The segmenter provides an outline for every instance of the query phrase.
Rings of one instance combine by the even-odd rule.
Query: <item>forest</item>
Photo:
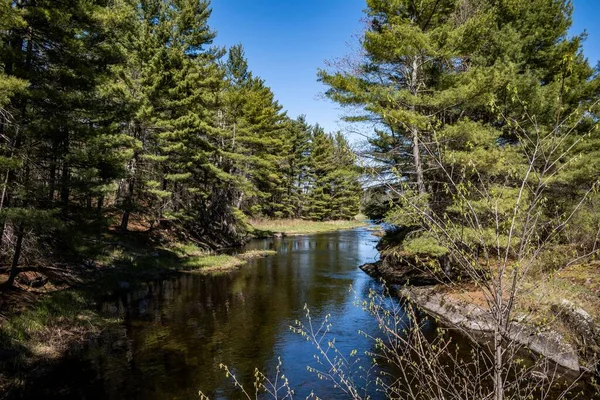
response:
[[[210,45],[216,35],[207,24],[211,13],[208,1],[172,1],[2,0],[0,9],[0,113],[2,193],[0,197],[1,254],[5,268],[11,269],[6,283],[10,286],[19,272],[18,266],[61,261],[62,254],[77,254],[76,234],[116,223],[125,234],[133,216],[151,229],[167,228],[210,249],[241,244],[248,236],[247,217],[282,218],[302,218],[317,221],[351,219],[359,212],[360,191],[359,170],[349,143],[341,133],[328,133],[317,125],[311,125],[302,117],[290,119],[265,82],[251,72],[241,44],[225,49]]]
[[[600,393],[600,128],[600,70],[583,53],[586,32],[572,32],[574,1],[563,0],[366,0],[358,49],[348,57],[323,64],[314,77],[325,87],[325,96],[343,110],[348,132],[330,132],[303,116],[290,118],[266,81],[252,73],[242,43],[225,49],[214,45],[210,0],[0,0],[0,294],[25,293],[18,276],[33,270],[66,271],[75,277],[67,302],[47,294],[31,314],[15,312],[0,327],[0,340],[21,356],[67,326],[102,319],[98,297],[88,301],[89,288],[77,280],[94,268],[116,273],[101,291],[116,298],[118,317],[128,322],[123,346],[147,346],[163,360],[184,358],[192,370],[201,357],[184,343],[157,345],[181,330],[200,342],[215,340],[210,349],[255,343],[269,353],[232,351],[271,360],[275,368],[245,372],[219,362],[219,367],[249,399],[245,386],[272,398],[293,398],[276,345],[288,342],[289,330],[314,347],[319,367],[300,366],[316,374],[310,382],[324,381],[353,399],[372,399],[369,387],[391,399],[587,399]],[[271,257],[236,275],[180,278],[136,285],[134,277],[148,277],[146,267],[210,267],[219,257],[238,266],[257,255]],[[345,356],[330,337],[330,306],[345,310],[340,319],[373,343]],[[329,235],[285,236],[275,220],[309,221],[352,229],[360,212],[371,226]],[[145,332],[165,334],[155,342],[131,339],[148,318],[135,319],[156,296],[155,323]],[[177,325],[169,325],[162,306],[176,297]],[[350,302],[367,313],[372,323],[365,323],[345,308]],[[353,377],[367,370],[378,377],[360,387]],[[234,313],[243,325],[257,326],[249,334],[228,322]],[[231,254],[258,235],[267,242],[250,242],[249,252]],[[376,279],[365,282],[355,274],[359,267]],[[347,139],[351,129],[364,135],[363,142]],[[239,338],[234,345],[226,341],[228,329]],[[171,365],[165,360],[158,368],[167,376]],[[295,342],[291,357],[305,355]],[[133,285],[145,294],[134,302]],[[319,304],[312,320],[309,299]],[[201,331],[216,322],[217,333]],[[259,230],[256,219],[273,228]],[[230,311],[234,303],[249,310]],[[283,335],[272,327],[289,327]]]

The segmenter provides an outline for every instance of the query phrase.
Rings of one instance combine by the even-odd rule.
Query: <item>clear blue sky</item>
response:
[[[325,87],[318,82],[316,77],[317,69],[325,67],[325,61],[342,57],[351,53],[350,43],[354,43],[353,37],[362,31],[363,9],[367,6],[363,0],[212,0],[213,13],[210,21],[211,27],[219,33],[214,44],[227,47],[241,42],[244,46],[251,70],[266,81],[291,118],[306,113],[308,122],[320,124],[330,131],[342,130],[345,124],[338,122],[341,111],[338,106],[321,97]],[[588,39],[584,47],[586,55],[594,66],[600,58],[600,0],[574,0],[575,9],[572,34],[588,30]]]

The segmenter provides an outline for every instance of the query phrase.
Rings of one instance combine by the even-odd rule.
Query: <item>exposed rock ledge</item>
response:
[[[435,287],[405,287],[400,290],[400,295],[421,308],[428,313],[452,325],[473,331],[482,332],[492,332],[493,324],[486,312],[476,305],[462,302],[439,293]],[[578,354],[575,348],[564,340],[560,333],[552,331],[540,331],[516,322],[511,322],[508,334],[509,339],[529,348],[536,353],[544,356],[561,366],[574,371],[580,371],[580,363]]]
[[[419,269],[414,266],[409,264],[405,259],[401,261],[393,257],[388,256],[374,263],[368,263],[359,267],[367,274],[378,279],[382,279],[389,284],[398,284],[402,285],[409,284],[414,286],[433,285],[439,282],[440,278],[435,276],[428,271]],[[398,265],[404,265],[400,269]]]

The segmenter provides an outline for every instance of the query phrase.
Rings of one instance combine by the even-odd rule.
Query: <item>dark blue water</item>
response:
[[[334,338],[339,352],[347,356],[356,349],[356,357],[349,359],[357,364],[349,370],[358,387],[365,387],[365,374],[358,367],[370,368],[371,364],[365,353],[374,349],[372,340],[359,333],[376,334],[378,328],[371,317],[355,303],[367,298],[370,288],[379,289],[379,284],[357,268],[363,263],[376,260],[378,254],[375,248],[377,240],[367,229],[254,241],[246,249],[274,249],[278,254],[262,259],[254,260],[238,271],[210,276],[183,274],[168,280],[151,283],[139,290],[102,305],[104,311],[119,317],[122,321],[98,339],[95,344],[68,359],[29,388],[26,398],[96,399],[198,399],[200,390],[213,399],[243,398],[218,364],[227,364],[252,395],[255,367],[272,379],[279,359],[297,399],[303,399],[312,392],[325,399],[348,398],[330,382],[318,379],[307,367],[322,368],[313,358],[318,351],[310,342],[290,329],[298,319],[307,325],[305,305],[310,311],[315,330],[327,317],[332,326],[322,345]],[[382,397],[373,392],[374,398]]]

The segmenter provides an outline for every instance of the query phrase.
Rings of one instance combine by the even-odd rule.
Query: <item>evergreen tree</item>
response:
[[[334,148],[332,139],[326,133],[322,127],[316,125],[313,129],[311,137],[310,161],[310,176],[309,180],[310,190],[307,203],[307,217],[311,219],[320,221],[329,219],[332,211],[331,174],[334,170]]]
[[[337,132],[333,138],[334,144],[334,155],[335,169],[330,175],[333,196],[332,197],[331,212],[330,219],[339,220],[349,220],[354,218],[359,212],[362,189],[359,181],[360,175],[354,154],[351,149],[346,139],[341,132]]]
[[[345,218],[353,212],[354,188],[343,195],[342,190],[357,187],[347,142],[324,135],[311,144],[311,128],[303,118],[291,122],[265,82],[251,73],[241,44],[230,49],[227,62],[220,62],[225,51],[210,46],[215,35],[208,25],[210,9],[208,0],[69,0],[58,2],[47,0],[0,0],[0,141],[0,175],[3,179],[0,200],[0,251],[12,264],[9,285],[13,281],[23,260],[34,263],[35,248],[48,245],[62,250],[73,249],[74,229],[84,229],[98,222],[110,222],[115,210],[121,211],[120,230],[128,233],[132,215],[158,229],[172,228],[175,232],[212,247],[239,244],[246,235],[245,216],[307,217],[310,197],[318,204],[318,191],[332,201],[322,219]],[[323,174],[320,158],[326,155],[348,171],[331,175],[332,163]]]
[[[282,209],[282,216],[294,218],[300,217],[303,213],[306,200],[307,182],[309,171],[310,143],[311,133],[312,128],[306,121],[305,116],[301,116],[294,120],[289,120],[285,134],[285,146],[284,153],[286,156],[284,160],[283,179],[283,192],[281,197]]]
[[[515,148],[520,145],[520,130],[540,129],[544,135],[554,131],[563,117],[592,102],[597,88],[592,70],[586,66],[579,49],[581,38],[565,39],[570,20],[570,3],[560,0],[536,2],[536,7],[513,1],[420,1],[367,1],[370,23],[362,42],[367,56],[359,66],[351,71],[320,72],[321,79],[332,88],[327,93],[334,101],[364,109],[361,119],[382,120],[382,127],[370,141],[374,158],[381,173],[398,173],[396,191],[413,192],[429,211],[443,216],[445,212],[458,222],[465,216],[464,204],[456,201],[456,190],[467,192],[476,205],[481,193],[494,193],[507,207],[502,212],[507,213],[517,193],[510,187],[521,179],[522,168],[527,162]],[[401,212],[395,214],[393,221],[406,227],[418,223]],[[492,233],[496,227],[490,214],[480,223]],[[464,241],[469,242],[469,233],[466,229]]]
[[[13,235],[15,243],[12,260],[11,284],[21,257],[26,233],[31,231],[32,239],[40,240],[59,224],[53,208],[60,207],[64,223],[69,223],[71,203],[78,205],[85,204],[91,190],[90,177],[96,173],[100,160],[84,149],[98,145],[105,131],[101,119],[104,110],[96,104],[97,86],[106,75],[107,68],[116,58],[110,39],[112,34],[109,26],[112,20],[103,1],[72,1],[63,2],[41,1],[20,1],[2,5],[3,13],[12,14],[12,26],[3,31],[1,61],[9,83],[19,79],[29,82],[28,88],[11,102],[13,124],[3,126],[5,137],[9,138],[7,151],[15,161],[6,173],[2,201],[3,235]]]
[[[309,192],[307,199],[306,214],[308,218],[319,221],[341,219],[352,219],[359,211],[361,188],[359,181],[360,176],[356,166],[354,156],[346,140],[340,132],[333,137],[327,133],[318,125],[313,128],[311,143],[309,163],[308,182]]]
[[[235,173],[251,184],[251,188],[246,187],[238,193],[237,207],[252,215],[282,216],[285,212],[281,205],[281,201],[284,191],[281,172],[285,139],[283,135],[286,127],[286,117],[271,90],[262,79],[253,76],[249,70],[242,46],[238,45],[231,48],[226,66],[226,74],[229,86],[225,93],[225,115],[224,122],[230,132],[229,136],[231,152],[235,153],[235,162],[232,167]]]

